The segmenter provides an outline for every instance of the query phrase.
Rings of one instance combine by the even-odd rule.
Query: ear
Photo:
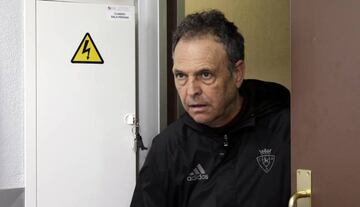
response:
[[[236,83],[237,88],[241,88],[240,87],[244,79],[245,73],[245,62],[242,60],[238,60],[235,64],[235,66],[233,74],[235,76],[233,76],[235,80],[235,85]]]

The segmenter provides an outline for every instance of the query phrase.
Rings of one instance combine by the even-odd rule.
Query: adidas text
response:
[[[203,180],[207,180],[208,179],[208,175],[192,175],[194,176],[189,176],[187,177],[187,181]]]

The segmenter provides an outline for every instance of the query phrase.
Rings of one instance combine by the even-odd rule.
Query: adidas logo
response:
[[[187,181],[192,182],[190,181],[203,180],[207,180],[208,178],[208,176],[203,168],[199,163],[189,174],[187,177]]]

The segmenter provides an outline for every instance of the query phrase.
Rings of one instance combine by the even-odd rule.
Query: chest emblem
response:
[[[275,162],[275,160],[276,156],[271,154],[272,149],[261,149],[263,150],[259,150],[260,155],[256,158],[257,162],[263,171],[266,173],[270,172]]]
[[[190,181],[202,180],[206,180],[208,179],[208,175],[205,171],[203,167],[202,168],[201,164],[198,164],[189,174],[186,179],[188,180],[186,181],[192,182]]]

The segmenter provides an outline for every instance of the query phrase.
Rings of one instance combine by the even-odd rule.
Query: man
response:
[[[259,207],[283,207],[287,206],[290,190],[290,145],[289,94],[288,90],[278,84],[253,80],[244,80],[245,67],[244,58],[244,40],[234,24],[228,21],[221,12],[215,10],[193,14],[186,17],[176,30],[173,40],[173,70],[176,87],[186,113],[178,120],[169,126],[155,138],[139,176],[132,202],[131,207]]]

